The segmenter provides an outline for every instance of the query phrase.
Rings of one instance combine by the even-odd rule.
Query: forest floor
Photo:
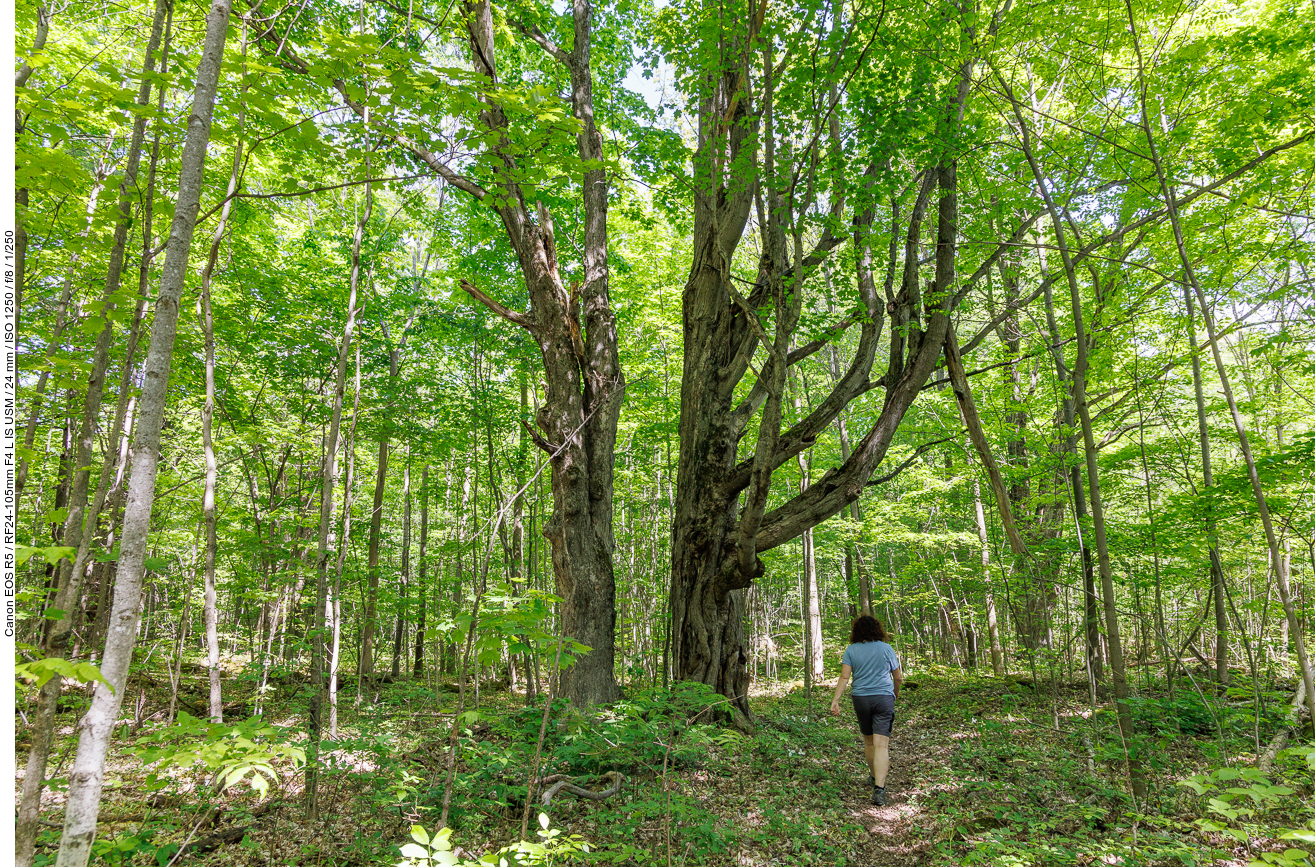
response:
[[[1104,709],[1092,716],[1085,687],[1046,684],[1036,693],[1026,678],[984,678],[943,670],[919,673],[900,701],[892,742],[888,805],[871,806],[861,740],[846,700],[839,718],[826,714],[831,690],[820,684],[809,699],[798,682],[760,682],[750,696],[757,730],[751,737],[706,722],[709,696],[696,690],[635,690],[610,712],[587,716],[555,704],[544,745],[541,775],[568,774],[586,788],[601,791],[607,771],[626,775],[616,795],[596,802],[561,792],[547,808],[535,800],[528,819],[533,833],[541,809],[554,828],[590,842],[577,859],[681,867],[697,865],[899,867],[906,865],[1188,865],[1309,864],[1310,842],[1280,838],[1284,830],[1315,827],[1315,747],[1283,752],[1270,778],[1262,782],[1248,768],[1276,726],[1266,717],[1257,733],[1249,702],[1144,694],[1137,705],[1151,787],[1146,804],[1133,804],[1114,723]],[[233,707],[223,728],[188,719],[168,729],[152,718],[169,699],[146,679],[130,685],[139,726],[124,726],[108,770],[98,860],[113,865],[397,865],[411,826],[438,828],[448,777],[451,721],[457,696],[409,680],[383,686],[356,705],[353,692],[344,692],[339,739],[326,747],[319,820],[305,818],[300,764],[308,687],[272,699],[264,717],[249,717],[238,680],[224,682]],[[524,696],[484,689],[480,709],[465,713],[448,819],[457,856],[471,861],[518,840],[543,704],[525,707]],[[38,865],[52,860],[67,765],[75,746],[71,712],[55,749]],[[1189,778],[1241,811],[1229,818],[1181,781]],[[205,699],[199,692],[179,697],[195,710]],[[568,860],[561,849],[550,863]]]

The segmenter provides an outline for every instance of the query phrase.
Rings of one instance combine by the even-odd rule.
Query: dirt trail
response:
[[[855,867],[904,867],[928,863],[934,837],[928,833],[933,825],[932,818],[922,804],[934,786],[933,772],[953,749],[953,743],[934,721],[919,712],[916,700],[901,701],[892,735],[890,750],[890,770],[887,782],[888,803],[881,807],[870,804],[871,790],[860,767],[851,786],[847,787],[842,803],[847,816],[867,829],[869,843],[854,862]]]

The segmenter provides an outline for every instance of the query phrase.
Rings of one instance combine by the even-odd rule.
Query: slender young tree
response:
[[[1217,374],[1234,426],[1264,531],[1270,558],[1270,567],[1274,573],[1285,615],[1296,651],[1308,709],[1315,725],[1315,678],[1293,602],[1287,563],[1277,536],[1244,421],[1241,415],[1221,353],[1216,326],[1187,249],[1178,198],[1168,180],[1168,175],[1151,125],[1145,63],[1135,14],[1129,0],[1124,0],[1137,61],[1138,85],[1142,131],[1145,136],[1148,152],[1166,208],[1184,278],[1199,304]],[[1222,569],[1217,580],[1222,587]]]
[[[210,5],[185,142],[180,159],[178,194],[157,298],[136,427],[137,440],[125,514],[113,611],[100,669],[105,682],[97,684],[90,707],[79,725],[78,751],[71,769],[62,837],[56,862],[59,867],[85,867],[91,854],[111,733],[121,705],[140,616],[139,606],[159,456],[159,445],[179,308],[199,208],[204,165],[232,0],[214,0]]]
[[[311,666],[313,693],[308,722],[310,741],[306,763],[305,806],[308,818],[319,819],[319,743],[323,728],[322,716],[328,695],[325,673],[325,640],[328,597],[328,566],[334,501],[338,469],[337,455],[346,383],[346,372],[355,334],[361,271],[361,245],[373,206],[372,184],[366,183],[364,196],[365,202],[355,226],[353,237],[346,316],[337,360],[329,426],[325,435],[320,500],[320,516],[315,570],[316,593],[311,626],[312,649]],[[367,128],[370,118],[367,110],[364,118]]]
[[[215,344],[212,305],[212,283],[221,244],[226,230],[234,196],[241,178],[245,110],[244,101],[246,87],[245,64],[247,38],[244,26],[241,45],[244,68],[237,118],[238,136],[225,198],[211,241],[208,258],[202,274],[200,303],[205,353],[205,398],[201,415],[205,476],[202,506],[205,529],[204,582],[203,613],[209,683],[208,709],[211,723],[222,723],[223,706],[218,628],[218,601],[215,570],[218,547],[216,493],[218,466],[214,448],[213,421],[215,406]]]
[[[75,622],[75,609],[81,595],[92,542],[105,496],[106,469],[112,465],[111,455],[104,455],[96,495],[88,507],[88,493],[95,442],[95,424],[100,410],[113,333],[111,316],[122,276],[147,118],[143,112],[134,120],[126,164],[120,185],[118,210],[106,278],[102,315],[105,319],[93,351],[77,441],[76,467],[65,524],[64,544],[76,550],[71,565],[58,573],[61,579],[54,607],[63,613],[50,629],[45,649],[47,657],[65,657]],[[63,686],[63,678],[55,672],[41,689],[16,823],[16,864],[30,867],[34,855],[40,802],[58,702]],[[144,108],[150,105],[151,77],[161,43],[169,3],[162,0],[155,7],[136,104]],[[39,6],[38,41],[34,53],[44,45],[49,20],[45,5]],[[123,418],[117,411],[115,430],[121,429]],[[131,365],[131,358],[125,358],[125,369]],[[119,408],[126,390],[121,389]]]

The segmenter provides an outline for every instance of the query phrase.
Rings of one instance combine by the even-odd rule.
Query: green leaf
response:
[[[425,848],[415,843],[407,843],[400,848],[401,854],[406,857],[418,860],[429,860],[429,851]]]

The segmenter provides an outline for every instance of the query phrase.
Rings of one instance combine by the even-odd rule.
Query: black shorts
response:
[[[864,696],[852,695],[851,697],[861,732],[865,736],[877,734],[889,737],[892,731],[892,727],[895,716],[895,697],[891,695],[876,695]]]

